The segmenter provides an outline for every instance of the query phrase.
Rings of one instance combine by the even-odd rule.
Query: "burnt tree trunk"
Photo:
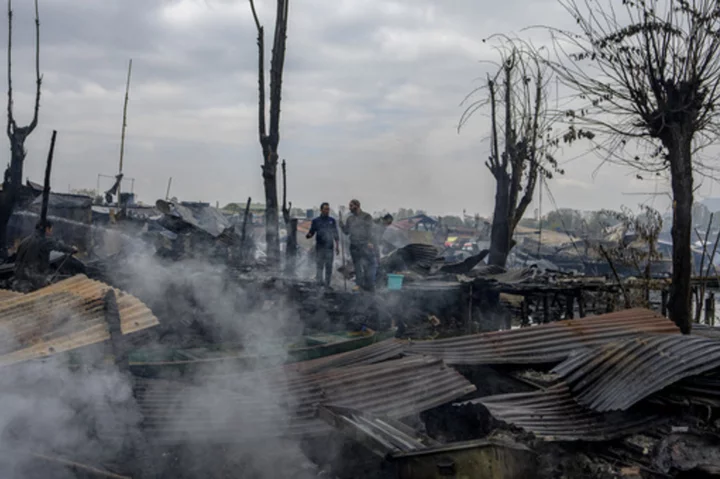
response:
[[[675,128],[664,142],[667,149],[671,175],[671,184],[673,195],[673,220],[671,233],[673,242],[672,254],[673,258],[672,282],[668,304],[668,310],[671,318],[685,335],[691,332],[691,286],[692,266],[691,243],[693,191],[692,157],[692,135],[681,132],[679,128]]]
[[[491,241],[488,264],[504,267],[509,253],[509,248],[511,235],[509,217],[509,213],[511,208],[509,191],[510,187],[510,178],[507,172],[503,170],[495,172],[496,186],[495,202],[491,234]]]
[[[3,190],[0,196],[0,258],[7,259],[8,237],[7,227],[15,206],[20,199],[22,186],[23,166],[26,155],[25,144],[26,139],[34,130],[38,123],[39,104],[42,80],[39,71],[39,34],[40,28],[38,2],[35,0],[35,39],[36,43],[35,56],[36,90],[33,117],[30,123],[25,127],[18,126],[15,120],[13,109],[12,67],[12,2],[8,0],[8,53],[7,57],[8,89],[7,125],[6,132],[10,142],[11,150],[11,162],[4,175]]]
[[[280,137],[279,131],[282,82],[286,45],[288,13],[288,0],[277,0],[277,10],[270,69],[269,118],[269,129],[266,131],[265,93],[264,30],[258,19],[253,0],[249,0],[258,35],[257,39],[258,49],[258,77],[259,95],[258,102],[259,124],[259,138],[263,153],[262,173],[265,193],[266,209],[265,213],[266,233],[266,249],[268,263],[273,266],[280,266],[279,224],[277,182],[278,149]]]
[[[279,226],[278,192],[277,187],[277,170],[278,156],[276,152],[270,151],[267,156],[262,168],[264,185],[266,207],[265,212],[266,246],[267,259],[270,264],[277,265],[280,259]]]

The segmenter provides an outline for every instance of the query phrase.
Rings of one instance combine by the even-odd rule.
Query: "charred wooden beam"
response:
[[[47,225],[47,218],[49,201],[50,187],[50,181],[54,151],[57,133],[57,131],[53,129],[50,147],[47,160],[44,181],[44,186],[42,198],[42,203],[40,221],[41,228],[43,232]]]
[[[114,290],[109,289],[104,298],[104,314],[110,336],[110,344],[115,363],[122,372],[129,371],[129,360],[126,345],[125,345],[121,328],[121,319]]]

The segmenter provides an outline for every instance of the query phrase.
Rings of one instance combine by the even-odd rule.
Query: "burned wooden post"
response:
[[[129,360],[122,333],[121,326],[121,319],[114,290],[109,289],[104,297],[104,315],[110,336],[110,344],[115,363],[121,372],[129,372]]]
[[[43,190],[40,223],[42,231],[44,232],[47,224],[47,219],[50,190],[50,181],[54,151],[57,133],[57,131],[53,129],[50,147],[47,160],[44,181],[44,186]]]
[[[529,314],[528,299],[527,297],[523,297],[523,299],[521,303],[521,326],[524,327],[529,326]]]
[[[668,298],[669,294],[667,290],[663,289],[661,293],[661,313],[663,317],[667,317],[668,309],[667,304],[668,306]]]
[[[287,237],[286,242],[286,254],[285,271],[289,274],[294,274],[295,270],[297,251],[297,219],[291,219],[292,202],[287,203],[286,161],[282,160],[282,167],[283,198],[282,209],[283,218],[286,226]]]
[[[244,214],[241,235],[241,254],[244,262],[246,258],[247,250],[246,252],[247,244],[247,227],[249,218],[251,202],[251,197],[248,197]]]
[[[297,236],[298,218],[291,218],[288,223],[287,228],[287,234],[288,236],[286,244],[287,251],[286,252],[286,270],[289,274],[294,275],[295,271],[298,247],[297,242]]]
[[[566,305],[566,319],[573,319],[574,317],[574,305],[575,297],[574,293],[567,293],[566,296],[565,307]]]
[[[7,254],[7,227],[15,207],[20,198],[22,183],[24,161],[26,156],[25,141],[37,126],[40,100],[42,78],[39,72],[39,33],[40,29],[38,1],[35,0],[35,22],[36,26],[35,37],[36,46],[35,53],[35,66],[36,86],[33,118],[27,126],[18,126],[14,117],[13,104],[12,70],[12,1],[8,0],[8,103],[7,110],[8,120],[6,132],[10,142],[11,158],[10,165],[5,171],[2,191],[0,195],[0,257],[5,258]]]
[[[582,289],[578,289],[577,292],[578,313],[580,318],[584,318],[586,315],[586,307]]]
[[[542,302],[543,306],[543,323],[545,323],[546,324],[550,322],[550,309],[549,298],[547,294],[545,294],[547,293],[543,294]]]
[[[705,301],[705,323],[709,325],[714,325],[715,309],[715,297],[714,293],[709,293]]]

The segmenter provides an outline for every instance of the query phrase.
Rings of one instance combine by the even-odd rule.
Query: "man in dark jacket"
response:
[[[350,239],[350,253],[355,269],[356,283],[359,287],[370,291],[374,290],[375,278],[377,265],[376,264],[374,251],[375,247],[373,233],[373,220],[371,215],[362,211],[359,200],[353,199],[349,205],[351,215],[342,227],[344,233],[349,235]]]
[[[316,278],[317,282],[329,288],[332,275],[334,255],[333,254],[333,245],[336,253],[339,253],[339,236],[335,219],[329,216],[330,208],[328,203],[322,203],[320,209],[322,214],[312,221],[310,230],[306,236],[309,239],[316,235]],[[323,270],[324,272],[324,282],[323,279]]]
[[[50,221],[46,221],[44,225],[38,224],[34,233],[23,240],[18,248],[14,268],[15,278],[14,289],[23,292],[34,291],[50,284],[50,256],[51,250],[74,255],[78,249],[66,245],[60,241],[52,238],[53,226]]]

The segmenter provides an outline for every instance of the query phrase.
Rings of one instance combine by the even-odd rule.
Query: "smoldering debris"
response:
[[[676,327],[662,316],[644,309],[592,316],[615,306],[619,291],[604,280],[561,276],[532,267],[512,270],[483,265],[483,251],[447,260],[439,248],[406,244],[383,258],[383,271],[404,275],[401,290],[384,289],[382,275],[375,293],[347,291],[336,277],[336,289],[323,288],[309,279],[308,257],[299,256],[295,273],[270,269],[249,250],[238,227],[202,205],[167,203],[146,218],[127,216],[105,227],[87,227],[98,241],[84,265],[95,281],[79,277],[29,295],[0,294],[0,309],[23,334],[2,329],[5,356],[22,351],[33,352],[0,369],[0,464],[2,477],[80,477],[91,472],[130,477],[363,477],[422,477],[410,466],[398,471],[397,464],[424,463],[425,472],[458,474],[473,461],[497,465],[497,477],[528,477],[529,471],[512,469],[511,464],[536,464],[532,472],[538,477],[616,477],[636,472],[650,478],[694,472],[713,473],[713,449],[718,431],[717,368],[699,374],[691,369],[661,384],[634,384],[620,368],[604,362],[604,353],[621,349],[632,355],[634,343],[647,345],[635,360],[664,368],[644,377],[647,382],[673,368],[672,361],[652,361],[665,350],[651,347],[663,336],[679,337]],[[414,450],[395,449],[391,456],[367,454],[366,441],[317,418],[317,410],[352,411],[356,428],[380,441],[413,445]],[[102,293],[113,287],[128,317],[122,323],[121,342],[109,340]],[[610,397],[622,396],[615,383],[634,396],[630,411],[602,411],[583,391]],[[157,320],[140,331],[133,324],[143,310]],[[69,319],[58,313],[60,303],[79,313]],[[565,377],[578,369],[578,358],[584,358],[581,378]],[[471,475],[482,478],[487,468],[474,468]]]

